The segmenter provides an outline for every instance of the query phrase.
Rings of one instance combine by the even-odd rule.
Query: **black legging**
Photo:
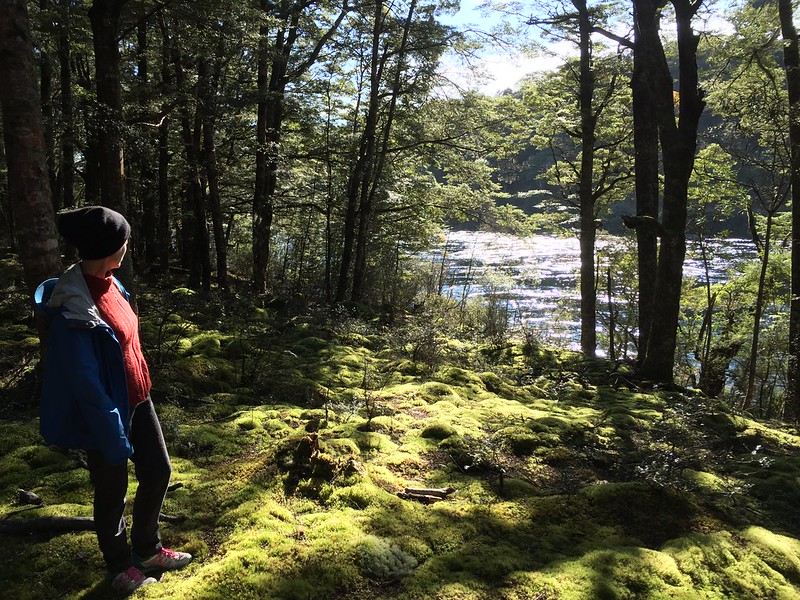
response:
[[[135,474],[139,483],[133,506],[130,546],[127,539],[124,513],[128,483],[127,461],[119,465],[107,465],[98,450],[87,450],[87,460],[91,480],[95,488],[94,503],[94,519],[98,542],[108,569],[112,573],[123,571],[132,565],[131,551],[142,558],[149,558],[161,549],[161,544],[158,519],[171,476],[171,465],[160,424],[150,398],[133,409],[129,438],[134,451],[131,459],[135,467]]]

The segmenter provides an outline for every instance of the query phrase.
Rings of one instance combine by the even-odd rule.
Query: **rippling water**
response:
[[[431,260],[438,264],[444,261],[443,293],[456,298],[477,298],[500,294],[507,301],[514,321],[537,327],[547,334],[548,338],[560,338],[570,346],[577,341],[579,330],[579,242],[577,238],[538,235],[526,238],[485,232],[450,231],[440,246],[430,253]],[[710,247],[709,279],[713,282],[723,282],[739,260],[751,260],[756,256],[753,244],[747,239],[728,239],[724,243],[714,242]],[[684,276],[705,281],[705,268],[700,259],[697,244],[690,243],[684,268]],[[625,245],[625,240],[609,236],[597,239],[597,251],[600,256]]]

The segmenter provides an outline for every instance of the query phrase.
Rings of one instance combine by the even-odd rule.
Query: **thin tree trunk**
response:
[[[165,117],[159,125],[158,176],[158,262],[161,272],[166,273],[169,269],[170,244],[171,236],[170,224],[169,171],[170,154],[169,147],[169,118]]]
[[[403,32],[400,44],[395,52],[397,65],[392,84],[388,108],[382,133],[382,141],[380,149],[376,149],[376,156],[372,163],[374,167],[368,178],[364,180],[358,213],[359,219],[357,234],[355,260],[352,288],[352,300],[357,302],[362,300],[365,294],[365,285],[367,266],[367,250],[370,233],[370,226],[374,208],[376,194],[383,174],[387,157],[397,101],[401,93],[401,79],[408,46],[409,34],[417,3],[416,0],[411,0],[408,12],[403,25]],[[378,84],[388,56],[388,51],[382,56],[378,77]]]
[[[143,264],[151,266],[156,264],[158,243],[157,239],[158,205],[157,171],[154,167],[154,146],[158,146],[158,133],[148,126],[142,134],[146,141],[142,146],[136,160],[139,172],[138,193],[138,212],[141,217],[141,227],[138,237],[139,251]],[[146,16],[142,16],[137,27],[137,59],[138,101],[140,113],[146,114],[148,107],[148,99],[147,88],[150,80],[148,52],[148,29]]]
[[[40,80],[40,92],[42,119],[45,139],[46,158],[48,171],[49,186],[51,191],[51,198],[54,208],[58,209],[60,202],[56,176],[55,135],[55,122],[53,102],[53,68],[50,55],[46,44],[42,44],[39,50]],[[39,0],[40,10],[44,11],[48,10],[49,0]]]
[[[81,174],[84,184],[84,205],[91,205],[100,204],[101,200],[100,195],[100,161],[99,157],[102,152],[100,146],[98,127],[99,114],[93,103],[88,100],[93,93],[92,75],[88,59],[82,55],[73,55],[71,66],[75,72],[77,85],[81,87],[85,93],[79,96],[79,108],[78,113],[83,115],[83,120],[85,131],[85,139],[83,145],[78,147],[84,157],[84,169]]]
[[[227,262],[227,242],[225,236],[219,185],[219,172],[215,145],[216,103],[214,97],[217,89],[219,76],[219,65],[213,74],[210,62],[207,58],[201,58],[200,67],[199,87],[201,96],[199,104],[202,109],[203,133],[203,156],[208,186],[208,196],[216,254],[217,282],[222,289],[227,288],[228,283]]]
[[[170,126],[170,117],[166,114],[159,125],[158,142],[159,146],[158,153],[158,261],[161,272],[165,273],[169,272],[169,261],[172,235],[170,221],[169,166],[171,155],[169,146]],[[161,69],[161,81],[166,89],[174,83],[170,67],[173,50],[172,43],[163,14],[159,15],[159,24],[162,36]]]
[[[258,97],[257,106],[255,183],[253,202],[253,284],[256,293],[266,292],[268,273],[272,216],[272,208],[268,201],[268,195],[266,191],[269,148],[267,142],[268,121],[269,71],[270,58],[268,38],[269,30],[268,25],[261,25],[258,52],[257,90]],[[260,0],[260,8],[266,15],[271,11],[268,0]]]
[[[60,21],[58,29],[58,44],[61,105],[61,119],[63,131],[61,137],[61,164],[60,183],[61,191],[59,195],[60,202],[58,207],[72,208],[75,204],[74,191],[74,114],[72,87],[71,53],[70,42],[71,34],[70,11],[71,0],[60,0]]]
[[[594,153],[596,118],[593,108],[593,101],[595,81],[592,69],[592,44],[591,40],[592,26],[586,0],[572,0],[579,16],[579,48],[580,56],[579,85],[579,103],[581,135],[581,161],[579,181],[580,223],[580,283],[581,351],[588,357],[596,357],[596,311],[595,256],[596,227],[595,222],[595,199],[593,191],[594,165]]]
[[[299,33],[300,17],[311,5],[302,1],[284,5],[280,13],[275,14],[275,7],[266,0],[260,0],[260,9],[282,23],[276,28],[274,41],[269,43],[269,28],[263,25],[260,30],[257,83],[258,97],[256,136],[256,175],[253,202],[253,286],[257,293],[265,292],[268,284],[271,236],[271,231],[278,184],[286,86],[292,81],[298,80],[316,61],[319,55],[348,12],[348,1],[344,0],[341,11],[332,25],[316,42],[306,56],[290,70],[289,65]]]
[[[370,92],[364,129],[361,135],[357,159],[350,174],[347,189],[347,205],[345,215],[342,252],[335,300],[339,302],[344,301],[347,296],[351,264],[353,260],[355,243],[357,236],[358,206],[363,203],[368,191],[367,185],[375,156],[380,81],[385,57],[380,59],[380,40],[383,22],[383,0],[375,0],[373,18],[373,28],[370,67]]]
[[[202,130],[202,124],[197,107],[193,118],[187,99],[185,97],[180,106],[181,124],[181,133],[186,159],[186,171],[184,177],[184,198],[182,214],[182,259],[189,270],[189,286],[195,289],[210,290],[210,251],[203,190],[200,174],[199,160]],[[182,69],[180,51],[173,43],[173,61],[176,77],[176,83],[179,89],[185,89],[185,75]]]
[[[741,410],[746,410],[752,402],[753,397],[759,344],[760,330],[764,304],[765,292],[765,285],[770,256],[771,236],[773,221],[773,211],[768,211],[767,219],[760,273],[753,319],[753,329],[751,343],[747,382],[745,395],[740,406]]]
[[[189,194],[188,198],[193,232],[193,243],[191,248],[192,264],[190,271],[200,278],[193,281],[206,293],[210,291],[211,277],[210,242],[208,227],[205,190],[200,170],[200,162],[202,127],[202,121],[199,106],[196,105],[192,128],[187,114],[184,133],[187,143],[187,161],[191,160],[188,174]]]
[[[793,19],[793,0],[778,0],[778,5],[783,41],[783,52],[788,92],[790,121],[789,128],[791,197],[792,214],[791,275],[789,342],[789,369],[786,400],[784,410],[784,418],[789,421],[796,422],[800,419],[800,50],[798,46],[798,36]]]

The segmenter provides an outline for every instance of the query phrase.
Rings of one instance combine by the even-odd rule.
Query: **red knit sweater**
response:
[[[138,329],[138,319],[128,302],[114,283],[111,276],[104,278],[83,274],[92,298],[96,305],[104,321],[111,327],[121,346],[130,406],[135,406],[148,398],[151,387],[151,382],[148,368],[142,352]]]

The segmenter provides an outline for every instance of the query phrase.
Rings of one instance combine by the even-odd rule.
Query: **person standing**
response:
[[[128,293],[112,272],[120,266],[126,254],[131,227],[122,214],[102,206],[86,206],[58,214],[58,232],[77,249],[80,260],[59,277],[43,282],[36,291],[36,306],[48,317],[48,334],[40,413],[40,432],[47,443],[63,447],[84,449],[94,490],[93,513],[98,542],[114,589],[127,595],[143,585],[157,582],[150,574],[186,567],[193,556],[162,547],[158,520],[171,475],[171,465],[161,428],[150,397],[151,381],[140,343],[138,318],[130,306]],[[124,513],[128,483],[128,458],[133,462],[138,485],[134,501],[129,544]]]

